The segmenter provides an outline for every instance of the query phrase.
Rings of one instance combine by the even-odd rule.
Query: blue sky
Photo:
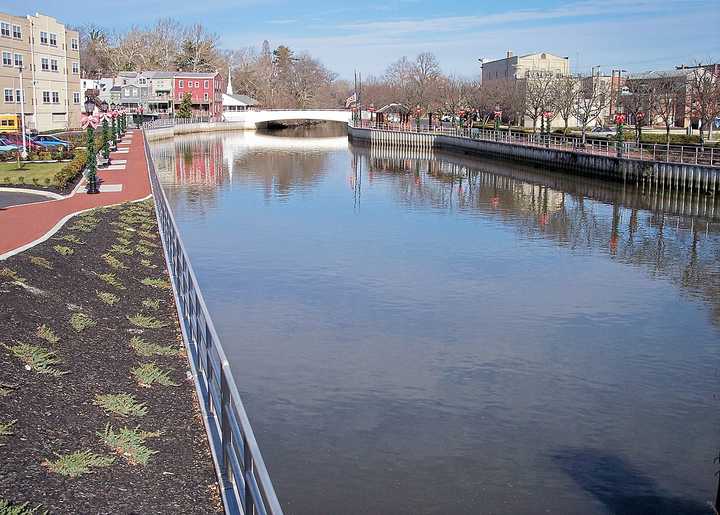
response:
[[[37,11],[54,16],[70,24],[94,23],[121,30],[133,25],[148,25],[160,17],[171,16],[185,23],[200,22],[219,35],[224,48],[258,45],[266,38],[273,45],[286,44],[297,50],[307,50],[344,78],[351,78],[355,68],[366,74],[379,73],[391,62],[404,55],[410,57],[428,50],[436,54],[446,72],[469,76],[479,72],[478,58],[500,58],[508,49],[518,54],[543,51],[570,57],[572,71],[587,71],[592,66],[601,65],[604,72],[616,67],[636,71],[665,68],[698,60],[720,59],[720,0],[586,0],[570,1],[544,0],[507,2],[459,0],[430,1],[408,0],[370,0],[348,3],[324,0],[198,0],[191,2],[180,0],[125,0],[113,3],[112,15],[104,20],[96,14],[106,12],[105,4],[78,0],[4,0],[2,9],[21,15]]]

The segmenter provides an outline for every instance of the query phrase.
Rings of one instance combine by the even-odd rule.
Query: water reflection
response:
[[[701,509],[714,494],[714,457],[718,440],[717,410],[719,237],[717,207],[712,198],[631,188],[511,163],[468,159],[462,156],[348,146],[346,137],[309,132],[302,135],[249,133],[194,135],[152,145],[156,162],[280,496],[288,513],[586,513],[631,512],[645,499],[658,509]],[[197,163],[221,163],[212,181],[175,171],[187,142]]]

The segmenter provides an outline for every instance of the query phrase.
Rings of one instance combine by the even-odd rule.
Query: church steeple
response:
[[[228,73],[228,78],[226,94],[231,95],[233,94],[233,90],[231,80],[232,69],[229,66]]]

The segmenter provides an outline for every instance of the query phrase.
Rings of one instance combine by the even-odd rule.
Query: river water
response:
[[[514,163],[414,150],[352,146],[341,127],[330,124],[312,129],[201,134],[153,143],[152,153],[217,328],[232,363],[236,380],[286,514],[451,514],[681,514],[709,513],[717,484],[714,462],[720,443],[720,205],[709,197],[619,185]]]

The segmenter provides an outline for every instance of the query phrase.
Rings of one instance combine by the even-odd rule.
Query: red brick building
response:
[[[191,93],[193,116],[208,117],[218,119],[222,118],[222,95],[225,88],[223,78],[219,72],[202,73],[196,72],[174,72],[174,104],[176,112],[182,101],[185,93]]]

